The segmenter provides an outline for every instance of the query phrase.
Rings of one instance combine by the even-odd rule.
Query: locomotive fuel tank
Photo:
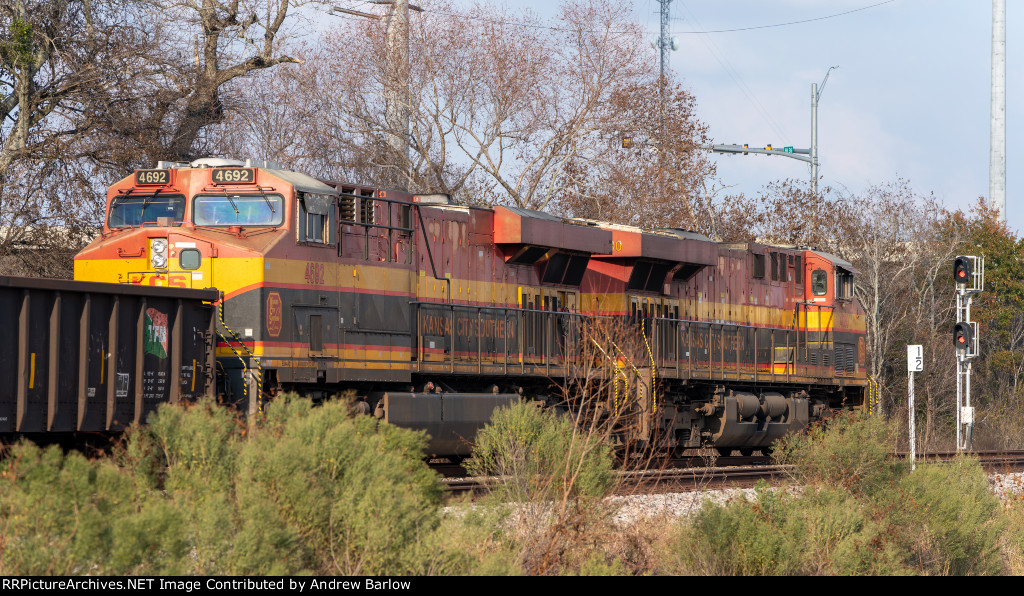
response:
[[[455,455],[468,455],[477,431],[487,423],[496,409],[513,404],[521,398],[516,393],[460,393],[436,391],[432,392],[382,392],[370,395],[368,402],[376,402],[375,413],[377,417],[399,426],[426,430],[430,436],[428,449],[432,454]]]

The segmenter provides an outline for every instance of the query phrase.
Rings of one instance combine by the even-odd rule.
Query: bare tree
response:
[[[556,20],[544,24],[528,13],[517,14],[485,4],[460,9],[442,0],[434,0],[412,16],[409,88],[411,122],[408,131],[392,131],[385,117],[385,96],[402,96],[391,88],[397,83],[387,72],[385,22],[349,17],[323,36],[321,43],[302,52],[307,62],[294,72],[278,71],[271,73],[293,85],[293,124],[301,129],[301,146],[290,146],[282,160],[302,159],[311,171],[338,171],[358,181],[398,185],[426,192],[447,192],[465,202],[500,203],[577,213],[563,199],[567,193],[595,197],[595,181],[610,179],[618,166],[617,183],[652,154],[628,155],[618,146],[623,130],[639,126],[615,110],[628,104],[632,114],[647,116],[643,87],[654,83],[651,57],[641,43],[642,31],[621,6],[605,0],[570,0],[563,3]],[[688,168],[707,176],[714,172],[702,155],[705,130],[693,117],[693,97],[678,89],[671,105],[679,111],[672,132],[674,174],[665,176],[672,200],[695,189],[686,178]],[[386,140],[393,134],[406,134],[412,148],[409,160],[395,153]],[[610,195],[606,181],[600,192]]]
[[[100,131],[100,123],[92,117],[97,106],[116,96],[136,73],[137,54],[146,48],[152,29],[140,16],[137,3],[123,0],[0,0],[0,116],[4,117],[0,133],[0,270],[7,273],[70,276],[70,257],[88,236],[87,228],[98,222],[90,164],[94,154],[89,139]]]
[[[282,64],[302,62],[279,49],[291,30],[298,29],[302,18],[293,14],[300,6],[323,4],[317,0],[146,0],[146,16],[159,26],[161,51],[148,56],[145,74],[135,82],[137,101],[118,104],[118,116],[109,123],[115,136],[132,139],[141,158],[150,164],[160,159],[186,161],[210,152],[215,145],[204,133],[211,126],[223,122],[227,112],[236,107],[228,87],[250,74]]]
[[[568,174],[572,184],[566,185],[555,202],[556,210],[570,215],[607,220],[650,228],[679,227],[716,234],[718,222],[707,184],[713,179],[715,168],[709,157],[711,143],[706,126],[696,119],[696,99],[678,84],[666,84],[664,107],[658,94],[651,93],[658,85],[655,80],[643,79],[613,90],[607,103],[602,108],[600,141],[594,144],[604,151],[592,150],[586,158],[574,160]]]
[[[846,224],[841,242],[842,251],[860,271],[856,286],[856,295],[866,310],[868,374],[882,382],[883,396],[890,408],[896,404],[896,396],[906,392],[893,381],[906,378],[899,372],[904,344],[916,338],[928,339],[940,324],[943,309],[937,306],[942,297],[934,292],[935,279],[948,262],[948,255],[953,248],[936,236],[944,213],[933,195],[923,196],[915,192],[904,179],[871,187],[863,195],[847,200]]]
[[[770,182],[756,196],[734,195],[725,197],[718,207],[720,221],[716,235],[724,240],[745,241],[756,241],[803,246],[810,246],[842,253],[840,246],[843,242],[845,226],[853,219],[848,207],[860,199],[852,197],[838,197],[827,188],[817,194],[812,193],[806,182],[789,179]]]

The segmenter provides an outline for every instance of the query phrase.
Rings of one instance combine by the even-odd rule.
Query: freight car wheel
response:
[[[739,449],[741,456],[745,457],[749,457],[753,455],[754,451],[754,449],[750,448],[746,448],[744,449]]]
[[[730,456],[733,450],[730,448],[717,447],[716,449],[721,457],[726,457]]]

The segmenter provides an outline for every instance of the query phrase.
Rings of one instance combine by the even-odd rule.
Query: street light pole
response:
[[[818,155],[817,124],[817,120],[818,102],[829,77],[831,70],[838,68],[838,66],[834,66],[829,68],[821,84],[820,91],[817,83],[812,83],[812,101],[811,160],[811,187],[812,195],[817,195],[818,191],[818,168],[819,164]]]
[[[817,131],[817,116],[818,96],[817,83],[812,83],[812,96],[811,109],[812,113],[811,134],[811,158],[810,162],[811,166],[811,189],[813,197],[817,195],[818,171],[818,154]]]

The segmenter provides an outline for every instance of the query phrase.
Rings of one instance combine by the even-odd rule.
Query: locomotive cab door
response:
[[[833,332],[834,328],[835,308],[834,268],[831,262],[813,253],[809,253],[805,261],[804,282],[804,302],[798,305],[798,357],[807,367],[806,371],[810,376],[821,377],[829,377],[833,375],[834,356]]]
[[[295,382],[308,382],[329,381],[327,369],[329,361],[333,361],[332,348],[338,344],[339,313],[337,308],[316,306],[293,306],[294,335],[292,345],[292,354],[295,371]]]
[[[541,339],[543,334],[542,315],[541,311],[543,306],[542,299],[539,291],[535,289],[526,287],[519,287],[519,305],[521,309],[521,323],[520,327],[523,331],[520,352],[520,361],[526,364],[540,362],[543,352]]]

